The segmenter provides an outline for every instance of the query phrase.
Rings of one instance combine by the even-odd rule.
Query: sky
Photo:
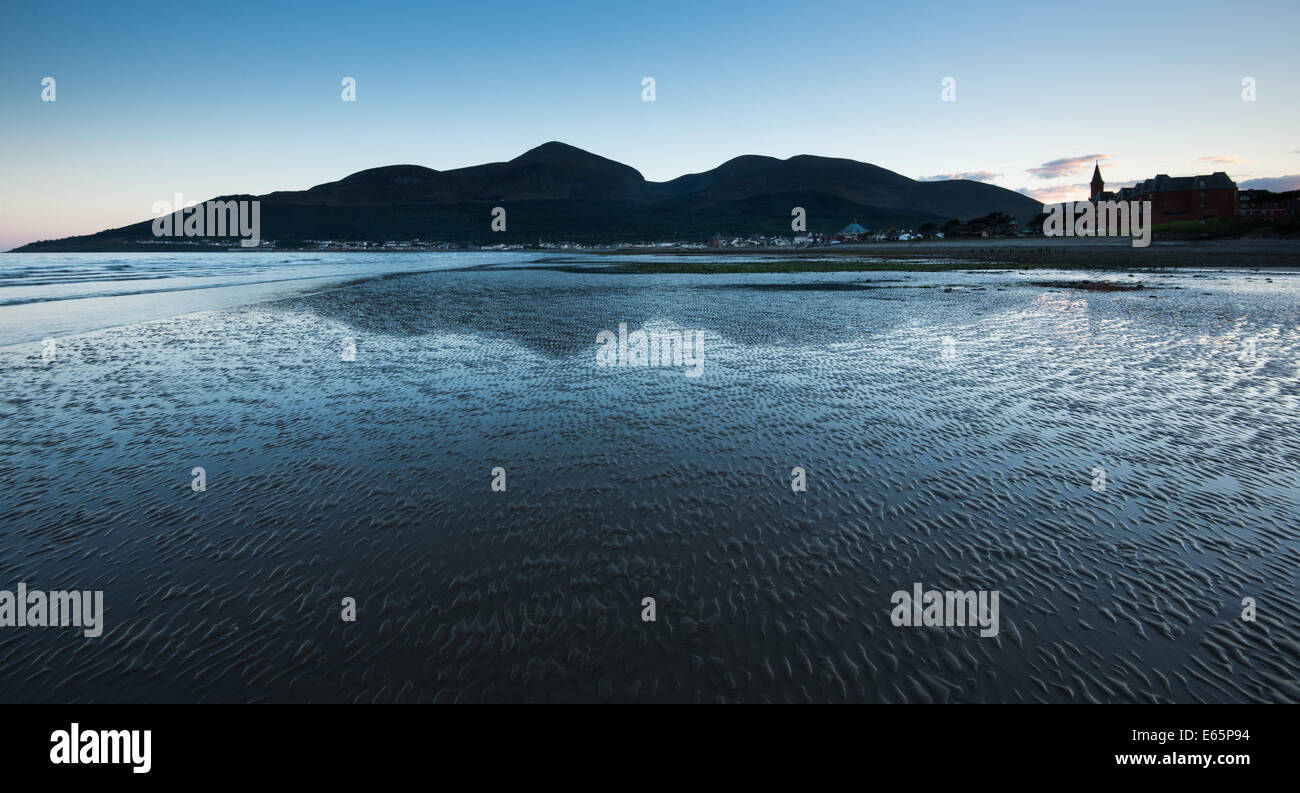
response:
[[[1051,201],[1086,198],[1093,162],[1099,160],[1109,189],[1154,176],[1226,171],[1243,187],[1300,188],[1300,2],[1269,0],[1241,5],[1189,2],[991,3],[739,2],[501,2],[131,4],[54,2],[9,4],[0,13],[0,251],[34,240],[89,233],[151,218],[154,202],[308,188],[371,167],[409,162],[441,170],[512,158],[545,141],[559,140],[630,165],[655,182],[710,169],[740,154],[835,156],[869,162],[914,178],[976,178]],[[356,80],[356,102],[342,101],[344,77]],[[655,102],[643,101],[643,78],[655,79]],[[54,77],[54,101],[42,101],[44,78]],[[1243,100],[1245,78],[1253,79],[1254,101]]]

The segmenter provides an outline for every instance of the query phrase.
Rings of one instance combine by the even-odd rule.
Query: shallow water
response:
[[[171,253],[64,254],[25,253],[0,256],[0,346],[99,329],[204,310],[232,307],[391,273],[431,271],[505,261],[524,262],[534,257],[524,254],[463,252],[459,253],[213,252],[181,254]]]
[[[674,276],[557,272],[537,268],[396,274],[240,308],[222,308],[58,338],[56,359],[43,362],[39,342],[0,348],[3,513],[0,588],[103,589],[107,629],[93,640],[73,628],[0,628],[0,701],[912,701],[1300,701],[1300,433],[1300,276],[1277,273],[870,273]],[[891,592],[923,587],[1000,592],[1000,634],[982,639],[975,628],[905,628],[890,623]],[[686,377],[683,368],[597,367],[597,333],[619,326],[704,331],[702,376]],[[1093,292],[1030,284],[1085,278],[1147,285],[1137,292]],[[807,470],[807,493],[791,492],[792,467]],[[207,491],[190,489],[192,467],[206,468]],[[1242,598],[1257,599],[1258,621],[1242,621]],[[507,469],[507,492],[490,490],[495,466]],[[342,598],[356,598],[356,622],[340,619]],[[657,622],[641,621],[645,596],[656,598]],[[355,338],[356,361],[341,360],[343,338]],[[1105,492],[1093,490],[1094,467],[1106,468]]]

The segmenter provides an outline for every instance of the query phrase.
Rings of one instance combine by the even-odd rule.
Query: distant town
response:
[[[261,240],[260,249],[335,251],[388,251],[523,250],[527,249],[544,250],[706,249],[715,248],[801,248],[874,241],[904,241],[945,238],[945,227],[951,233],[958,222],[942,227],[932,224],[915,229],[908,228],[871,231],[853,222],[837,233],[812,233],[788,236],[732,236],[715,234],[706,241],[654,241],[599,244],[564,241],[539,241],[529,244],[518,243],[510,244],[476,245],[418,239],[397,241],[312,240],[280,242],[273,240]],[[989,223],[975,234],[958,234],[954,236],[978,236],[985,237],[1030,236],[1029,228],[1021,228],[1015,220],[1004,217],[974,221]],[[219,246],[220,240],[199,238],[181,240],[144,238],[134,241],[141,245],[155,244],[160,246],[189,245],[203,247]],[[244,247],[221,245],[236,250],[251,250]]]

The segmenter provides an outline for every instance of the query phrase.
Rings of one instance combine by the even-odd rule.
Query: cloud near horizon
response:
[[[1246,162],[1234,156],[1217,155],[1198,158],[1197,162],[1206,162],[1218,164],[1241,164]]]
[[[1027,172],[1043,179],[1047,179],[1084,173],[1093,166],[1094,162],[1103,162],[1108,161],[1111,155],[1105,154],[1088,154],[1079,156],[1061,158],[1044,163],[1038,167],[1027,169]]]
[[[959,172],[918,177],[918,181],[929,182],[936,181],[959,180],[970,180],[984,182],[989,181],[1003,174],[985,170],[971,172]]]
[[[1243,181],[1238,184],[1238,189],[1261,189],[1276,192],[1285,192],[1300,189],[1300,174],[1255,178]]]
[[[1086,183],[1077,183],[1038,188],[1020,188],[1019,192],[1029,196],[1045,204],[1053,204],[1088,199],[1090,185]]]

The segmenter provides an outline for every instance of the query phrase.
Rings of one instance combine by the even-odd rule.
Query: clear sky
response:
[[[1187,2],[991,3],[963,2],[601,2],[217,3],[118,4],[101,2],[8,4],[0,15],[0,251],[32,240],[88,233],[150,218],[155,201],[311,187],[368,167],[406,162],[441,169],[509,159],[544,141],[560,140],[633,166],[654,181],[709,169],[739,154],[839,156],[870,162],[916,179],[966,174],[1052,201],[1085,197],[1093,159],[1101,158],[1108,185],[1128,184],[1161,172],[1176,175],[1225,170],[1245,186],[1300,187],[1300,2],[1279,0],[1239,4]],[[357,102],[341,101],[342,78],[355,77]],[[641,80],[656,79],[656,102],[642,102]],[[55,77],[56,101],[42,102],[44,77]],[[941,101],[945,77],[955,79],[956,102]],[[1255,102],[1242,101],[1244,77],[1255,79]]]

